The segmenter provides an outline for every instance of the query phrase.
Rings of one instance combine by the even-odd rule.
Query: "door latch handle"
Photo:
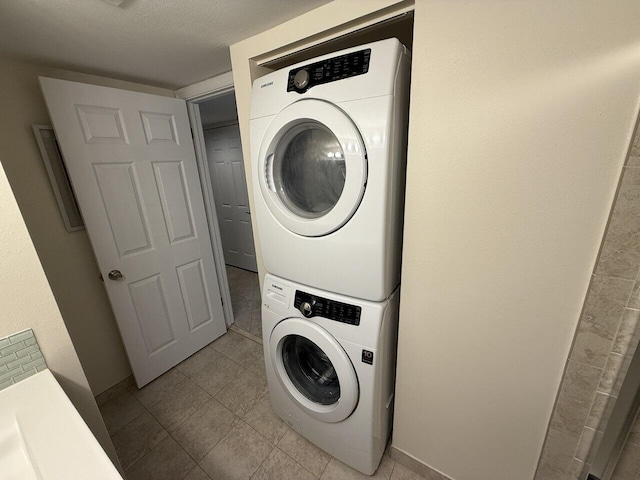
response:
[[[117,281],[122,280],[123,276],[121,272],[118,270],[113,270],[108,273],[108,278],[111,280]]]
[[[272,153],[267,156],[265,164],[265,179],[267,187],[270,191],[276,192],[275,182],[274,179],[273,168],[274,154]]]

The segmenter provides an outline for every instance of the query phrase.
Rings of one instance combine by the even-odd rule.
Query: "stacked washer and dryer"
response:
[[[263,339],[268,383],[273,410],[299,433],[336,458],[366,474],[373,474],[381,459],[391,430],[397,337],[410,62],[408,50],[393,38],[323,56],[269,74],[254,81],[251,105],[251,158],[256,218],[266,276],[263,284],[262,307]]]

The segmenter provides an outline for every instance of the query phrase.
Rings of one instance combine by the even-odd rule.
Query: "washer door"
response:
[[[309,99],[299,101],[290,105],[277,114],[267,130],[261,146],[256,174],[265,203],[273,215],[285,228],[297,234],[312,237],[326,235],[342,227],[356,211],[364,193],[367,174],[366,154],[363,141],[356,127],[344,112],[337,107],[325,101]]]
[[[334,337],[321,327],[307,320],[296,318],[290,318],[282,321],[273,329],[269,345],[273,367],[280,384],[295,402],[310,415],[321,421],[331,423],[339,422],[349,417],[357,405],[359,394],[358,382],[355,370],[347,354]]]

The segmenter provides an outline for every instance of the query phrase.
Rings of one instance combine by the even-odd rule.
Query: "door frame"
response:
[[[198,103],[229,92],[234,90],[233,77],[231,71],[183,88],[176,91],[176,97],[186,101],[189,118],[191,125],[194,146],[207,219],[208,223],[217,275],[222,299],[225,322],[228,328],[235,321],[233,311],[220,230],[208,164],[204,138],[204,132]]]

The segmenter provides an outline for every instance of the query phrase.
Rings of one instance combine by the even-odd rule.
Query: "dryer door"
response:
[[[328,234],[342,227],[356,211],[364,193],[367,175],[366,153],[362,139],[356,127],[346,114],[336,106],[324,101],[311,99],[299,101],[288,106],[275,116],[264,137],[259,154],[257,169],[254,174],[259,183],[264,200],[268,208],[281,225],[299,235],[314,237]]]
[[[298,405],[310,415],[321,421],[331,423],[339,422],[350,416],[358,402],[359,390],[356,372],[348,356],[336,339],[320,326],[301,318],[290,318],[282,321],[273,329],[269,344],[271,360],[277,377],[283,388]]]

